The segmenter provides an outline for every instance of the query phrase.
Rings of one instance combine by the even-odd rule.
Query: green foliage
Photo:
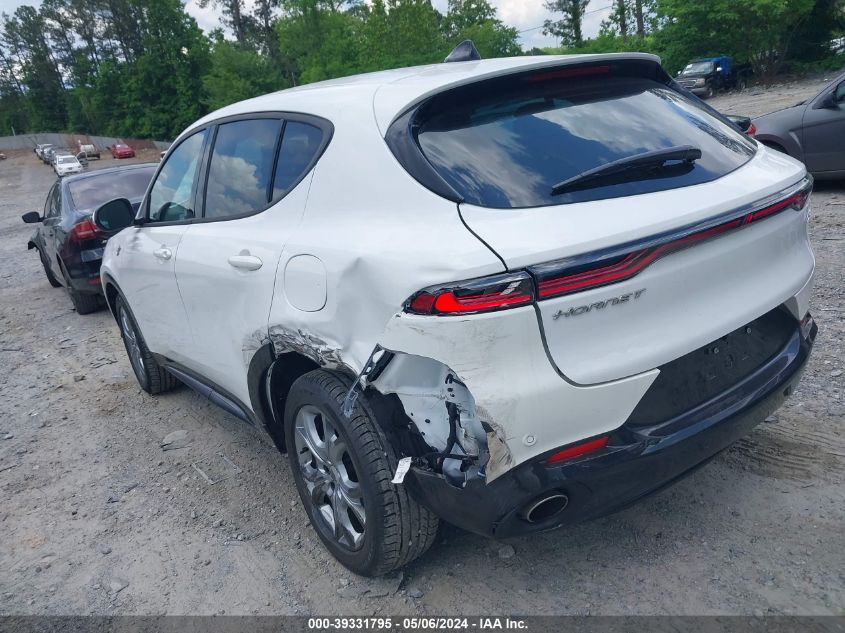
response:
[[[207,98],[207,106],[212,110],[218,109],[235,101],[239,101],[285,88],[287,84],[281,71],[268,57],[260,54],[253,50],[245,50],[231,42],[221,39],[213,44],[210,59],[210,69],[203,77],[203,85]]]
[[[756,75],[765,80],[775,75],[787,57],[797,27],[806,21],[814,8],[815,0],[712,0],[702,3],[685,0],[657,0],[657,13],[662,26],[655,35],[655,46],[662,52],[664,64],[670,72],[678,71],[693,57],[731,54],[737,61],[751,63]]]
[[[584,41],[582,29],[583,17],[590,0],[546,0],[544,4],[546,9],[561,16],[560,20],[545,20],[543,32],[558,37],[561,41],[563,47],[579,47],[583,45]]]
[[[198,117],[230,103],[290,86],[359,73],[441,61],[460,40],[472,39],[484,58],[521,55],[518,30],[503,23],[489,0],[449,0],[445,15],[437,11],[429,0],[198,0],[202,5],[216,8],[230,41],[221,28],[206,36],[186,12],[182,0],[43,0],[38,8],[23,6],[0,20],[0,134],[31,131],[75,131],[138,137],[172,138]],[[694,57],[727,54],[753,64],[757,73],[769,77],[786,64],[791,70],[835,68],[843,59],[830,53],[829,40],[845,33],[845,0],[606,0],[613,10],[597,38],[585,39],[581,28],[589,0],[544,0],[556,18],[545,23],[544,30],[560,38],[563,49],[532,50],[530,54],[647,51],[661,55],[668,70],[674,73]]]

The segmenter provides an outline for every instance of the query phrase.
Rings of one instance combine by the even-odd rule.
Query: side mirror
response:
[[[108,234],[113,234],[118,232],[134,223],[135,213],[132,208],[130,201],[124,198],[119,198],[110,201],[99,207],[94,213],[92,217],[93,222],[99,229]]]
[[[37,212],[33,211],[25,213],[21,216],[24,223],[38,223],[43,221],[42,216]]]
[[[838,108],[840,102],[837,98],[836,91],[832,91],[825,95],[814,107],[814,109],[834,109]]]
[[[722,72],[722,68],[721,66],[717,66],[715,70],[717,71],[715,72]]]
[[[746,116],[734,115],[727,115],[727,118],[743,132],[747,132],[747,131],[751,125],[751,118]]]

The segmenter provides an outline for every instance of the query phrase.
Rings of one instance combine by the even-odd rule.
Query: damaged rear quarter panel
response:
[[[385,349],[434,360],[453,370],[475,400],[477,414],[486,431],[491,456],[487,469],[488,482],[534,455],[622,425],[658,372],[654,371],[610,384],[576,388],[557,375],[546,357],[533,307],[465,317],[422,317],[401,313],[403,303],[415,292],[428,286],[504,272],[502,262],[462,224],[456,205],[425,189],[398,164],[375,125],[361,125],[364,112],[340,103],[325,106],[333,111],[322,113],[336,126],[332,142],[315,169],[304,216],[286,241],[277,269],[283,272],[289,259],[304,254],[318,258],[326,267],[326,305],[313,313],[297,309],[285,296],[285,283],[276,282],[267,328],[277,352],[295,350],[325,366],[344,369],[357,376],[378,343]],[[349,173],[340,190],[336,175]]]
[[[381,340],[382,347],[435,359],[451,368],[467,386],[475,401],[477,415],[487,431],[490,458],[486,474],[488,483],[526,460],[561,446],[615,429],[623,423],[658,374],[655,370],[610,383],[587,386],[576,386],[566,381],[555,372],[545,354],[534,309],[525,307],[495,313],[458,317],[425,317],[401,313],[391,320]]]

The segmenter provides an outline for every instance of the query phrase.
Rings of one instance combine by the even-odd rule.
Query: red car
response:
[[[118,142],[109,148],[113,158],[117,159],[126,158],[131,158],[135,157],[135,152],[133,148],[126,144],[122,142]]]

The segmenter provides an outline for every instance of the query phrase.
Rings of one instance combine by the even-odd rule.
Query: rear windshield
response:
[[[78,160],[74,157],[68,156],[63,156],[58,158],[58,162],[61,164],[76,163],[77,161]]]
[[[599,74],[594,76],[561,77],[559,73],[550,72],[507,82],[488,82],[438,95],[422,107],[415,117],[414,127],[419,148],[440,176],[468,203],[493,208],[514,208],[552,205],[640,194],[708,182],[739,168],[753,156],[756,147],[740,133],[708,113],[701,106],[663,84],[650,79]],[[553,195],[554,185],[608,163],[646,152],[687,145],[700,149],[703,156],[693,164],[671,164],[620,182],[594,183],[590,186]]]
[[[151,180],[155,170],[155,166],[150,166],[122,171],[100,174],[95,174],[85,178],[73,181],[68,185],[70,194],[76,208],[81,211],[94,210],[106,202],[116,198],[126,198],[132,201],[142,198]]]

